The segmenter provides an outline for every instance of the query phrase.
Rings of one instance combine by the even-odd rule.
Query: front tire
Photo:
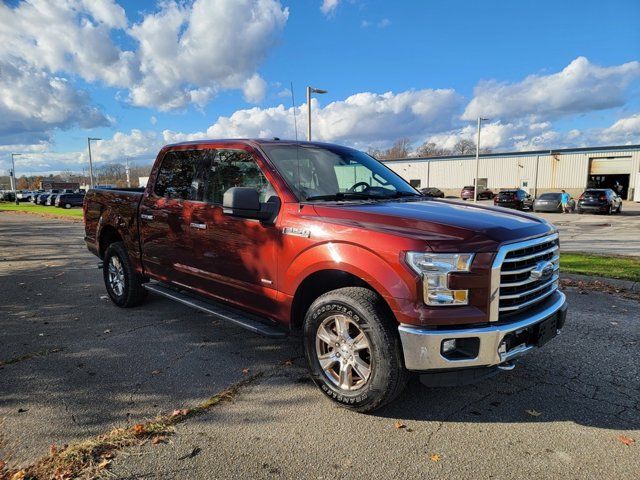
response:
[[[65,209],[69,209],[73,206],[71,204],[67,203],[64,206]]]
[[[328,292],[314,301],[305,317],[303,339],[307,364],[313,381],[332,400],[349,409],[360,412],[369,412],[379,408],[393,400],[406,386],[409,374],[404,367],[402,350],[395,320],[387,312],[381,297],[369,289],[358,287],[347,287]]]
[[[126,308],[135,306],[139,304],[145,299],[147,292],[143,285],[143,278],[136,272],[131,263],[123,242],[114,242],[108,246],[104,256],[103,269],[103,276],[105,285],[107,292],[113,303],[120,307]]]

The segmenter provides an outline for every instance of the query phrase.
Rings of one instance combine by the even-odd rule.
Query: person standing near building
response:
[[[567,194],[565,190],[562,190],[561,200],[562,212],[563,214],[569,212],[569,203],[570,197],[568,193]]]

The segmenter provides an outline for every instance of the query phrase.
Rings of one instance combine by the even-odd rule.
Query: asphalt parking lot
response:
[[[141,308],[120,310],[107,300],[96,260],[83,246],[83,224],[0,212],[0,433],[0,459],[13,468],[29,465],[48,454],[52,445],[60,446],[94,438],[116,427],[130,426],[182,408],[197,405],[238,381],[251,378],[231,399],[175,426],[175,430],[164,442],[135,445],[116,452],[104,478],[458,478],[587,478],[636,479],[640,470],[640,326],[637,301],[599,292],[566,289],[571,307],[565,332],[542,350],[533,352],[514,370],[472,387],[426,388],[415,380],[397,402],[371,415],[356,414],[334,406],[308,381],[297,339],[267,340],[153,295]],[[564,237],[572,231],[589,230],[582,222],[617,222],[636,221],[640,216],[587,217],[552,215],[563,230],[563,249],[584,239]],[[626,253],[627,240],[616,243],[616,253]]]
[[[640,256],[640,207],[640,203],[634,202],[624,202],[622,215],[581,214],[571,213],[564,214],[560,213],[534,213],[539,216],[554,224],[559,230],[561,237],[561,250],[566,251],[589,253],[598,253],[610,255],[627,255]],[[481,204],[492,205],[492,201],[482,201]]]

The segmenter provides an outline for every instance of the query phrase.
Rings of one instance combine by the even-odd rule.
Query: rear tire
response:
[[[73,206],[71,204],[67,203],[64,206],[65,209],[69,209]]]
[[[328,292],[315,300],[308,310],[304,322],[303,337],[306,361],[313,381],[328,397],[345,408],[360,412],[369,412],[379,408],[396,398],[406,386],[409,374],[405,368],[402,350],[396,322],[388,313],[380,296],[368,289],[359,287],[347,287]]]
[[[135,306],[139,304],[146,298],[147,292],[143,285],[143,277],[136,272],[132,265],[127,252],[124,246],[123,242],[113,242],[107,248],[104,256],[103,269],[103,278],[107,292],[113,303],[120,307],[126,308]]]

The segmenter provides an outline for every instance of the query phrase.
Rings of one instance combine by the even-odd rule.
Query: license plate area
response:
[[[553,315],[553,316],[545,320],[538,324],[537,333],[537,346],[541,346],[543,345],[552,339],[557,335],[558,325],[558,315]]]

